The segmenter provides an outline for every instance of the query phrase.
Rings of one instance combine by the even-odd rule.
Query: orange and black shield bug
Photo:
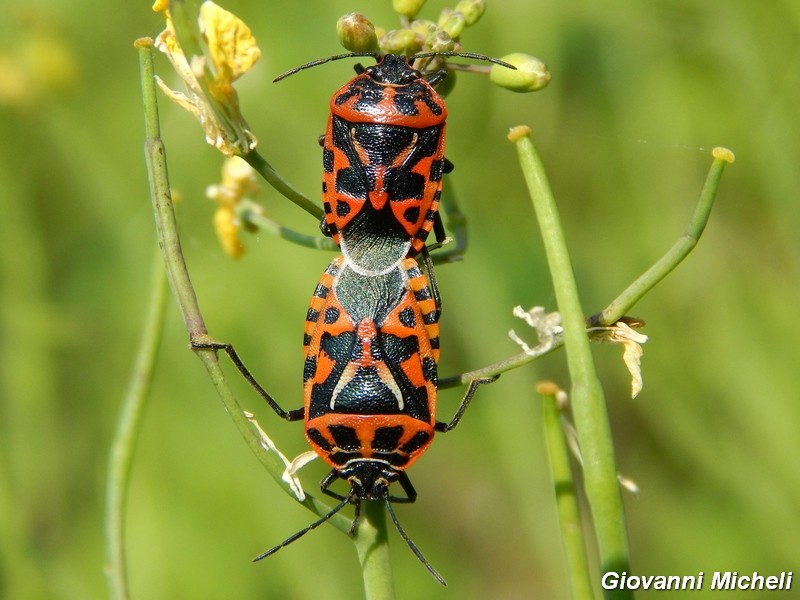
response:
[[[468,53],[424,53],[409,57],[391,54],[376,56],[377,64],[366,68],[358,67],[356,76],[332,95],[326,132],[320,141],[323,147],[323,199],[325,211],[323,231],[332,237],[356,269],[368,274],[384,272],[405,256],[412,256],[421,251],[432,229],[436,229],[438,238],[445,238],[437,212],[442,188],[442,175],[453,167],[445,158],[445,125],[447,110],[444,101],[433,87],[446,76],[446,70],[441,69],[425,74],[413,67],[415,61],[436,56],[461,56],[490,61],[513,67],[499,60]],[[302,69],[330,61],[364,54],[345,54],[312,62],[285,73],[278,80]]]
[[[345,257],[334,259],[315,290],[308,314],[305,341],[304,391],[306,415],[306,434],[312,446],[335,470],[357,460],[382,461],[389,468],[400,470],[407,468],[423,453],[432,440],[436,423],[437,365],[439,353],[438,308],[427,280],[413,259],[405,259],[399,267],[381,276],[364,276],[353,270]]]
[[[420,250],[434,225],[438,212],[445,162],[445,123],[447,112],[444,101],[403,56],[387,55],[377,64],[368,68],[333,94],[326,132],[323,138],[323,197],[327,230],[341,247],[344,254],[358,265],[375,261],[376,256],[397,260]],[[380,249],[374,248],[374,240],[379,240]]]
[[[317,283],[307,312],[304,339],[304,407],[286,412],[255,380],[229,344],[195,344],[199,348],[224,349],[248,381],[280,416],[288,420],[304,419],[306,436],[314,451],[333,468],[320,484],[322,492],[341,501],[329,512],[278,545],[254,558],[260,561],[322,524],[349,504],[356,506],[351,534],[358,524],[362,500],[382,501],[403,540],[439,583],[446,583],[403,530],[392,508],[392,502],[413,503],[418,496],[405,471],[428,449],[435,432],[446,432],[457,426],[478,385],[492,380],[473,380],[450,422],[436,420],[437,386],[437,367],[439,355],[439,298],[432,272],[430,282],[412,258],[400,260],[393,269],[380,275],[365,275],[355,270],[349,260],[344,256],[334,259]],[[329,488],[341,478],[351,486],[345,495]],[[389,489],[396,481],[404,495],[391,495]]]

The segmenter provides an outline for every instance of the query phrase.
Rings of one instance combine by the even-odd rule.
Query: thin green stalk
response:
[[[619,320],[624,314],[682,261],[696,245],[707,223],[725,166],[733,162],[734,156],[729,150],[722,148],[715,148],[712,153],[714,160],[711,166],[697,205],[687,228],[671,249],[602,311],[589,319],[589,327],[608,326]],[[439,380],[439,388],[445,388],[466,384],[475,379],[492,377],[522,366],[558,348],[564,343],[557,339],[553,345],[531,354],[523,353],[498,361],[485,367]]]
[[[362,569],[363,580],[366,600],[393,600],[395,596],[394,591],[388,540],[385,509],[383,503],[379,501],[363,501],[362,506],[362,517],[354,541]]]
[[[174,215],[168,179],[165,149],[161,140],[154,80],[151,41],[143,40],[138,43],[142,81],[145,116],[146,136],[145,152],[156,224],[157,234],[171,290],[178,303],[191,341],[199,343],[210,343],[214,341],[208,335],[184,261]],[[281,479],[286,466],[276,452],[265,451],[260,435],[251,424],[228,387],[214,350],[199,350],[198,355],[206,368],[224,406],[246,443],[273,478],[291,497],[295,497],[288,484]],[[331,510],[329,505],[307,495],[302,504],[320,516]],[[350,521],[342,515],[335,515],[329,522],[342,532],[349,531]]]
[[[497,376],[525,365],[559,348],[563,345],[563,341],[557,340],[553,345],[541,350],[541,352],[531,353],[523,352],[481,368],[440,379],[438,383],[438,389],[444,389],[465,385],[467,385],[474,380],[483,379],[490,379]]]
[[[133,373],[123,401],[122,408],[110,454],[107,477],[105,526],[106,534],[106,571],[110,597],[119,600],[126,600],[129,596],[126,559],[126,517],[127,497],[134,454],[141,422],[150,388],[163,328],[168,288],[160,253],[156,253],[153,273],[150,301]]]
[[[323,209],[307,197],[298,191],[283,179],[274,169],[256,150],[253,150],[242,156],[274,189],[318,220],[321,220],[324,214]]]
[[[627,288],[601,312],[589,319],[592,326],[607,326],[616,322],[638,301],[673,270],[695,247],[707,223],[725,167],[735,159],[732,152],[723,148],[715,148],[712,152],[713,160],[697,205],[685,231],[668,252]]]
[[[262,231],[276,235],[292,243],[305,247],[329,251],[339,251],[338,247],[331,238],[304,234],[288,228],[268,218],[261,212],[258,204],[249,200],[245,200],[236,205],[236,213],[246,225],[255,227]]]
[[[557,209],[543,166],[531,140],[529,127],[514,128],[509,136],[516,146],[520,162],[538,220],[547,256],[555,293],[564,331],[564,342],[572,385],[570,397],[579,441],[584,460],[585,489],[592,513],[602,571],[627,571],[629,562],[628,544],[625,520],[614,457],[613,444],[602,388],[597,378],[586,331],[586,324]],[[627,590],[606,591],[606,598],[630,598],[633,594]]]
[[[580,513],[569,453],[557,397],[560,391],[556,385],[550,382],[542,382],[536,387],[543,401],[543,415],[544,435],[547,447],[550,467],[553,481],[560,526],[574,598],[578,600],[590,600],[594,598],[591,576],[585,548]]]

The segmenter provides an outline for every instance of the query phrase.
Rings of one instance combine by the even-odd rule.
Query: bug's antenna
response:
[[[414,554],[418,559],[426,568],[429,572],[438,582],[444,586],[448,585],[442,577],[430,563],[426,559],[401,526],[394,512],[388,497],[388,491],[384,495],[384,500],[389,514],[398,532]]]
[[[325,63],[352,57],[362,57],[369,56],[377,59],[378,55],[375,53],[345,53],[315,60],[304,64],[289,70],[280,75],[273,80],[273,83],[277,82],[298,72]]]
[[[512,70],[518,70],[515,66],[502,60],[484,55],[474,53],[462,52],[427,52],[415,54],[408,58],[410,60],[414,60],[420,58],[426,58],[440,56],[456,56],[470,59],[486,61],[503,66]]]
[[[353,57],[364,57],[368,56],[380,61],[380,54],[366,52],[364,53],[346,53],[314,60],[289,70],[280,75],[273,80],[274,83],[286,78],[300,71],[320,65],[325,63]],[[487,61],[516,71],[516,67],[506,62],[499,59],[475,53],[461,52],[426,52],[413,55],[407,58],[410,62],[417,59],[424,58],[430,58],[438,56],[456,56],[471,59]]]
[[[304,535],[327,521],[346,506],[350,502],[354,495],[355,491],[351,488],[347,496],[335,507],[329,512],[307,527],[294,534],[276,546],[260,554],[251,560],[257,562],[271,555]]]

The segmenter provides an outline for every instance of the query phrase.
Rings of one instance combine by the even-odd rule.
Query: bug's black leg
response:
[[[440,212],[437,211],[433,223],[433,230],[437,244],[437,245],[441,245],[446,239],[446,234],[442,220]]]
[[[342,500],[346,497],[342,495],[329,489],[330,485],[337,480],[339,476],[339,471],[336,469],[334,469],[326,475],[320,482],[320,488],[323,493],[338,500]],[[348,494],[347,498],[352,496],[352,494]]]
[[[446,78],[448,73],[446,69],[442,69],[429,74],[431,75],[426,75],[426,81],[434,88]]]
[[[398,482],[406,494],[406,497],[401,497],[389,496],[389,501],[397,503],[414,503],[417,497],[417,493],[406,473],[403,470],[398,473]]]
[[[474,395],[479,385],[490,383],[496,380],[499,376],[491,378],[479,379],[475,379],[471,381],[467,390],[461,401],[460,405],[454,416],[449,423],[437,421],[435,425],[435,430],[439,432],[447,432],[453,429],[458,424]]]
[[[305,411],[304,407],[288,411],[284,410],[258,382],[243,363],[232,345],[224,343],[214,342],[199,342],[192,340],[191,343],[192,350],[205,350],[224,351],[243,376],[251,386],[268,404],[280,417],[288,421],[303,420]]]

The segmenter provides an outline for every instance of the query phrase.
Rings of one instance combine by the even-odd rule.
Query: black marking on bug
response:
[[[304,363],[303,378],[304,383],[315,376],[317,368],[317,362],[316,357],[310,356],[306,358]]]
[[[424,431],[417,431],[411,439],[399,448],[401,451],[409,454],[423,447],[431,439],[431,435]]]
[[[352,452],[360,450],[362,447],[361,442],[358,437],[356,430],[349,426],[330,424],[328,429],[335,442],[337,447],[341,448],[342,450]]]
[[[340,310],[335,307],[326,307],[324,315],[324,322],[327,324],[333,324],[339,319],[340,315]]]
[[[398,316],[401,323],[406,327],[410,328],[414,328],[416,323],[416,319],[414,311],[411,307],[407,307],[400,311]]]
[[[424,357],[422,363],[422,368],[426,381],[430,381],[436,384],[437,378],[437,366],[434,360],[429,357]],[[439,338],[437,337],[431,339],[431,347],[435,346],[433,343],[435,339],[437,350],[439,346]]]
[[[394,426],[382,427],[375,429],[374,438],[371,445],[374,451],[393,452],[397,450],[399,443],[404,431],[403,426]]]
[[[314,428],[310,428],[306,430],[307,436],[317,445],[321,448],[327,452],[332,451],[334,447],[320,431]]]
[[[326,299],[330,291],[330,288],[322,283],[318,283],[313,293],[313,296],[323,299]]]
[[[333,151],[329,149],[323,148],[323,167],[326,172],[332,172],[334,168],[334,155]]]

